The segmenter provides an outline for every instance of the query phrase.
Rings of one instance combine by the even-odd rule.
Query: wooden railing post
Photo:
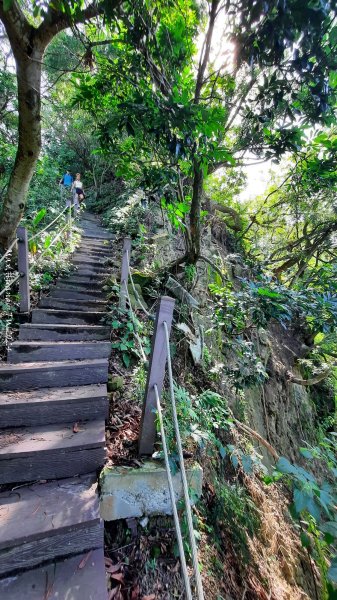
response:
[[[20,275],[19,284],[20,305],[19,309],[21,313],[30,313],[30,299],[29,276],[29,263],[28,240],[27,232],[26,228],[22,227],[17,227],[18,247],[18,271]]]
[[[128,282],[128,265],[127,252],[130,258],[131,250],[131,238],[127,237],[124,240],[122,258],[121,278],[120,283],[120,294],[119,305],[121,309],[125,309],[126,307],[127,290]]]
[[[139,449],[139,455],[151,455],[153,452],[156,433],[156,399],[154,386],[156,385],[160,397],[162,392],[167,358],[167,349],[164,322],[166,322],[169,334],[171,329],[175,299],[166,296],[162,296],[158,306],[152,340],[152,346],[144,401],[140,428]]]

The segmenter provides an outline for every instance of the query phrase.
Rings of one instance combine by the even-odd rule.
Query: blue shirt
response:
[[[63,184],[66,186],[71,186],[73,182],[73,178],[71,174],[65,174],[63,178]]]

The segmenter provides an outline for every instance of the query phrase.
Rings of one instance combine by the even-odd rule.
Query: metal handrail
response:
[[[38,237],[48,229],[56,222],[57,222],[60,217],[65,213],[68,208],[69,207],[65,207],[57,217],[41,230],[28,239],[28,242],[30,242],[37,238]]]
[[[7,291],[8,291],[17,280],[20,279],[21,275],[21,273],[19,273],[15,278],[11,280],[11,281],[0,293],[0,297]]]
[[[53,239],[46,249],[40,254],[35,262],[32,266],[35,266],[41,258],[43,258],[48,250],[52,247],[62,234],[68,227],[68,222],[58,233]]]

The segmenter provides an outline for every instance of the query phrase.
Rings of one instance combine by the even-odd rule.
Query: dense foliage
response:
[[[58,1],[53,2],[0,0],[0,206],[0,247],[5,250],[21,217],[33,233],[64,206],[58,182],[66,169],[82,172],[87,200],[115,232],[132,234],[141,257],[148,253],[145,215],[139,198],[144,198],[152,214],[160,214],[176,252],[171,262],[154,259],[150,265],[152,290],[155,295],[169,272],[178,275],[191,293],[205,274],[200,267],[206,263],[209,277],[203,291],[212,307],[202,363],[227,377],[236,393],[264,385],[270,376],[255,340],[275,324],[297,338],[299,349],[292,364],[297,375],[283,366],[277,376],[310,388],[325,380],[336,395],[337,341],[337,126],[336,122],[337,80],[337,4],[335,0],[212,0]],[[281,458],[267,483],[282,478],[293,493],[293,512],[305,547],[309,548],[320,567],[323,598],[333,598],[332,581],[336,581],[336,558],[328,565],[335,553],[336,527],[332,479],[336,474],[333,415],[329,404],[319,425],[320,439],[316,446],[301,448],[302,455],[311,463],[322,461],[327,476],[323,483],[302,467]],[[246,473],[263,470],[260,462],[243,447],[222,443],[215,429],[231,430],[233,421],[222,396],[208,390],[192,399],[183,387],[176,385],[183,435],[203,448],[207,447]],[[149,353],[149,333],[141,321],[132,322],[118,312],[113,316],[114,348],[121,354],[123,366],[129,368],[141,356],[133,335],[137,333]],[[219,502],[212,515],[225,521],[239,533],[246,514],[251,513],[255,528],[255,515],[246,496],[218,480],[215,493]],[[269,173],[268,187],[262,195],[251,188],[249,201],[242,197],[253,166],[261,163]],[[36,289],[47,283],[58,257],[51,255],[36,279]],[[46,234],[32,254],[47,250],[51,238]],[[216,335],[218,356],[212,356],[212,345],[206,343]],[[29,72],[31,52],[38,72]],[[25,78],[16,75],[22,64],[26,70]],[[228,510],[218,512],[221,502],[230,504]],[[25,34],[19,40],[17,23]],[[63,252],[62,243],[55,255]]]

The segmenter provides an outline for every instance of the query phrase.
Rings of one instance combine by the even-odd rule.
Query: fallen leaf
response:
[[[115,574],[111,574],[111,578],[114,580],[121,582],[121,583],[124,582],[124,577],[122,573],[113,573]]]
[[[118,572],[119,570],[120,572],[121,565],[118,563],[119,564],[108,566],[106,569],[108,573],[113,574]]]
[[[131,600],[138,600],[140,591],[140,589],[138,585],[132,589],[131,598]]]
[[[78,569],[80,569],[84,568],[89,558],[92,553],[92,551],[90,551],[81,561],[78,566]]]
[[[73,431],[74,433],[78,433],[79,429],[78,424],[76,421],[73,426]]]

